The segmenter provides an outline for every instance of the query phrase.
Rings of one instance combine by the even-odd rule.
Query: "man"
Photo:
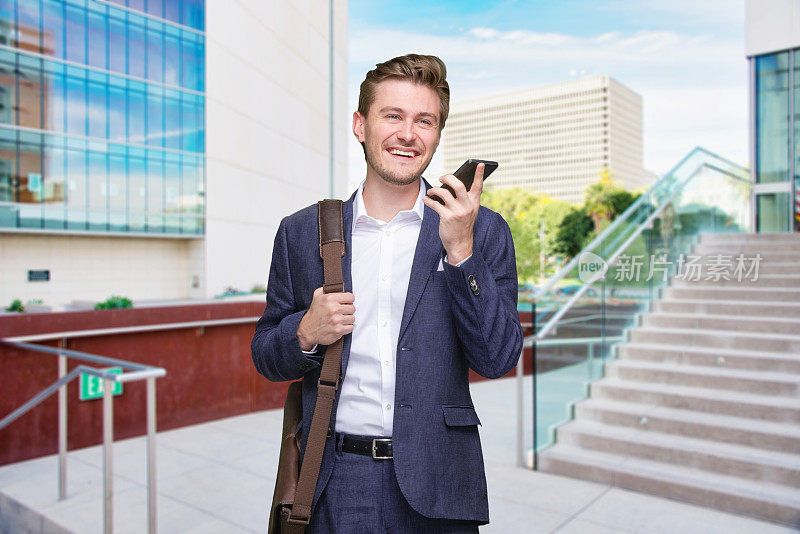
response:
[[[343,258],[345,293],[322,293],[323,272],[317,244],[318,225],[316,204],[283,219],[275,240],[265,309],[252,342],[252,357],[259,372],[272,381],[303,379],[303,420],[301,426],[301,451],[305,450],[324,348],[343,336],[342,377],[333,412],[316,490],[309,532],[474,532],[489,520],[485,475],[475,413],[468,386],[468,367],[488,378],[502,377],[515,366],[522,347],[522,332],[517,311],[517,281],[513,243],[507,223],[497,214],[479,205],[484,173],[480,165],[470,192],[451,174],[441,178],[457,195],[420,179],[436,149],[449,111],[449,91],[444,64],[438,57],[409,54],[377,65],[362,82],[358,108],[353,117],[353,132],[365,150],[367,177],[342,208],[347,255]]]

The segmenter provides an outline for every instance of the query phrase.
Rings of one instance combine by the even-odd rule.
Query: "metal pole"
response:
[[[538,393],[537,386],[537,361],[536,338],[534,338],[532,346],[532,393],[533,401],[532,405],[533,421],[533,447],[532,451],[533,455],[533,470],[538,470],[537,433],[537,397]],[[532,314],[533,332],[534,336],[536,333],[536,325],[537,321],[536,314],[536,300],[532,304]]]
[[[148,503],[148,530],[149,534],[155,534],[157,529],[156,512],[156,449],[155,445],[156,425],[156,398],[155,377],[149,377],[146,382],[147,410],[147,457]]]
[[[516,371],[517,401],[517,464],[519,468],[524,466],[524,409],[523,403],[524,377],[524,344],[517,364]]]
[[[113,474],[112,455],[113,433],[113,383],[108,379],[103,379],[103,485],[104,505],[103,510],[104,534],[111,534],[113,530]]]
[[[67,472],[67,387],[65,383],[58,389],[58,500],[64,500],[67,496],[67,484],[66,480]],[[65,376],[67,371],[67,358],[64,354],[60,353],[58,359],[58,376],[59,380]],[[60,348],[66,348],[66,338],[62,338],[60,342]]]

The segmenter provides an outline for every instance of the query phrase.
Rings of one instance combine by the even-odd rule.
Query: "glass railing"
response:
[[[602,377],[604,363],[615,356],[614,346],[625,340],[626,330],[635,325],[641,313],[648,310],[662,287],[685,265],[699,233],[751,232],[751,186],[747,169],[698,147],[691,152],[657,182],[539,290],[535,297],[535,336],[527,341],[532,344],[535,339],[534,417],[526,417],[527,423],[525,443],[526,450],[538,452],[554,443],[556,427],[572,419],[573,404],[587,396],[590,383]]]

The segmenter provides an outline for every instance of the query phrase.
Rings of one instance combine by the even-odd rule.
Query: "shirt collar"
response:
[[[419,184],[420,188],[419,193],[414,205],[411,209],[399,211],[390,222],[409,219],[417,219],[422,220],[424,215],[424,204],[421,199],[425,193],[425,187],[422,179],[420,177]],[[353,206],[353,229],[360,220],[365,221],[372,220],[382,224],[388,224],[373,218],[368,215],[363,198],[363,190],[365,183],[364,179],[360,184],[356,193],[355,200]]]

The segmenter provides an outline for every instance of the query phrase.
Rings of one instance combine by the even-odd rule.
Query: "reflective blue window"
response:
[[[145,144],[146,140],[145,127],[146,110],[145,101],[145,85],[138,82],[129,81],[128,88],[128,108],[127,112],[128,124],[128,138],[129,142],[139,144]]]
[[[88,229],[98,231],[107,229],[108,217],[108,192],[107,159],[105,153],[90,150],[88,154],[89,166],[88,203],[88,218],[89,225]]]
[[[107,76],[91,73],[88,85],[88,135],[92,137],[103,138],[107,138],[107,123],[108,119],[107,114],[109,108],[107,100]]]
[[[65,99],[66,99],[64,70],[63,65],[53,62],[45,62],[44,85],[45,96],[43,108],[44,116],[45,129],[50,131],[59,132],[64,132],[66,127]]]
[[[144,18],[136,16],[129,15],[127,24],[128,36],[127,65],[127,73],[138,78],[144,78],[146,74],[145,63],[145,55],[146,51],[145,44],[145,39]]]
[[[66,44],[66,59],[73,62],[82,64],[86,63],[86,11],[75,6],[70,5],[66,5],[66,24],[65,28]]]
[[[148,232],[160,233],[164,232],[164,168],[163,153],[159,151],[155,151],[149,150],[147,160],[147,202],[146,225]]]
[[[0,0],[0,43],[17,50],[0,50],[0,226],[95,231],[202,234],[204,230],[205,69],[204,3],[200,0],[117,0],[109,2],[42,0]]]
[[[163,88],[149,85],[147,93],[147,145],[162,147],[164,138],[164,103]]]
[[[68,75],[66,79],[66,95],[67,133],[83,136],[86,135],[86,86],[85,79],[77,77],[73,75]],[[73,69],[67,69],[70,74]]]
[[[48,55],[58,58],[65,58],[64,35],[64,11],[65,5],[62,1],[54,0],[43,0],[43,6],[42,53]]]
[[[21,49],[33,52],[40,52],[40,23],[39,1],[29,1],[27,2],[18,2],[17,9],[17,42],[16,46]]]
[[[127,73],[127,62],[126,53],[127,47],[127,39],[125,25],[124,13],[118,10],[110,10],[110,14],[108,18],[108,66],[109,70],[120,73]],[[118,16],[114,16],[115,12]]]
[[[127,198],[127,161],[124,152],[117,154],[112,152],[109,156],[108,203],[109,201],[109,230],[114,231],[125,231],[127,228],[127,208],[126,204]]]
[[[15,28],[14,24],[15,16],[15,4],[14,0],[0,0],[0,44],[8,46],[14,46],[14,34]]]
[[[157,82],[163,82],[164,78],[163,73],[164,25],[158,22],[148,21],[147,34],[147,79]]]
[[[86,230],[87,186],[87,170],[86,161],[87,153],[85,145],[71,139],[67,151],[67,189],[66,194],[67,216],[67,228],[81,230]]]
[[[26,228],[41,228],[42,214],[41,202],[43,193],[42,166],[42,135],[29,132],[19,132],[18,137],[19,143],[16,184],[17,188],[17,199],[19,212],[19,226]]]
[[[88,64],[99,69],[107,69],[107,34],[106,25],[107,17],[97,12],[88,12]]]
[[[130,149],[128,155],[129,176],[128,181],[129,188],[128,195],[128,227],[130,231],[144,232],[145,228],[146,198],[146,162],[143,149]]]
[[[109,133],[108,138],[113,141],[120,142],[124,142],[127,138],[127,108],[125,84],[124,80],[111,77],[111,82],[108,89],[109,93],[108,118],[109,124]]]

